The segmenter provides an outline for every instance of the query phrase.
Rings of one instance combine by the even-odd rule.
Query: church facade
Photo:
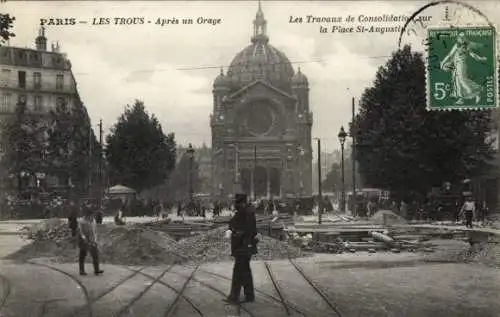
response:
[[[309,104],[309,86],[307,78],[299,69],[296,73],[286,55],[271,45],[267,33],[267,25],[260,3],[253,25],[253,34],[250,44],[237,54],[232,61],[225,74],[223,69],[215,80],[213,86],[213,112],[210,119],[212,138],[212,174],[214,194],[224,196],[232,195],[236,192],[244,192],[253,197],[265,197],[308,196],[312,194],[312,164],[311,130],[313,122]]]

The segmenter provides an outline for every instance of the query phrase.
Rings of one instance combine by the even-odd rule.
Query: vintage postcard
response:
[[[288,1],[284,0],[166,1],[39,1],[0,0],[0,317],[72,317],[309,316],[367,317],[500,316],[500,256],[499,48],[500,2],[496,0]]]

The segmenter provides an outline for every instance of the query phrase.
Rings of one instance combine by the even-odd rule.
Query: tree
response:
[[[100,152],[100,146],[91,127],[90,119],[83,104],[78,101],[70,110],[66,102],[58,104],[55,109],[50,111],[50,128],[48,132],[48,148],[49,170],[50,174],[58,177],[63,184],[68,185],[72,185],[77,194],[82,195],[88,192],[88,182],[89,178],[94,179],[98,174],[97,168]]]
[[[187,196],[189,193],[189,182],[192,181],[192,187],[194,192],[199,192],[201,185],[201,181],[199,173],[199,165],[196,159],[193,158],[192,166],[190,168],[190,159],[187,153],[183,153],[169,180],[169,192],[175,197]]]
[[[72,139],[78,127],[73,124],[72,115],[66,103],[62,103],[57,105],[55,110],[50,110],[51,127],[48,133],[48,157],[50,164],[50,173],[58,176],[63,179],[64,184],[68,184],[71,178],[71,174],[73,147],[73,143]]]
[[[23,179],[26,178],[36,181],[36,173],[46,173],[47,169],[45,156],[46,154],[46,140],[47,126],[39,117],[29,114],[25,103],[18,103],[16,107],[14,115],[3,126],[3,136],[6,150],[2,159],[1,163],[4,176],[9,175],[13,175],[17,178],[19,191],[23,191]]]
[[[146,111],[142,101],[136,100],[133,106],[127,106],[124,113],[119,117],[118,121],[111,130],[111,134],[107,136],[106,156],[110,169],[110,178],[113,183],[120,183],[133,188],[138,192],[159,185],[163,183],[175,166],[175,158],[176,152],[174,134],[165,135],[160,124],[154,115],[150,116]]]
[[[453,182],[475,175],[487,167],[487,161],[492,158],[493,153],[491,143],[486,141],[488,132],[491,126],[491,115],[489,111],[464,111],[430,112],[425,109],[425,66],[421,54],[412,52],[408,45],[401,50],[396,51],[384,67],[379,67],[373,87],[366,89],[361,98],[360,111],[351,127],[356,135],[356,157],[364,182],[370,186],[387,189],[402,195],[415,193],[424,194],[433,186],[439,186],[445,181]]]
[[[15,21],[15,17],[12,17],[8,14],[0,14],[0,44],[3,44],[10,39],[10,38],[15,36],[16,35],[9,30],[13,27],[13,22]]]

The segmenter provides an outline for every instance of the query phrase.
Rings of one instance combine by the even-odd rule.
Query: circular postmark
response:
[[[477,8],[467,3],[453,0],[441,0],[431,2],[417,9],[405,22],[400,32],[398,39],[398,48],[403,48],[407,43],[416,49],[421,48],[425,48],[428,46],[426,42],[427,33],[427,29],[432,26],[443,27],[448,27],[452,28],[458,26],[488,26],[494,28],[493,24],[486,15]]]
[[[496,32],[495,27],[488,17],[477,8],[467,3],[451,0],[443,0],[429,3],[415,11],[405,23],[398,38],[398,48],[401,49],[408,45],[416,52],[422,52],[425,57],[427,108],[431,110],[474,109],[490,109],[498,107],[498,80]],[[421,16],[432,17],[431,21],[426,23]]]

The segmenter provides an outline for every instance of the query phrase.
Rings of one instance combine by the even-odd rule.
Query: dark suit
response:
[[[237,301],[240,295],[242,286],[244,289],[244,293],[247,300],[254,300],[254,290],[252,274],[250,266],[250,262],[251,256],[257,253],[256,240],[257,231],[256,224],[255,212],[252,207],[248,206],[237,211],[230,221],[229,226],[232,232],[231,241],[231,254],[235,259],[230,297],[230,299]]]

